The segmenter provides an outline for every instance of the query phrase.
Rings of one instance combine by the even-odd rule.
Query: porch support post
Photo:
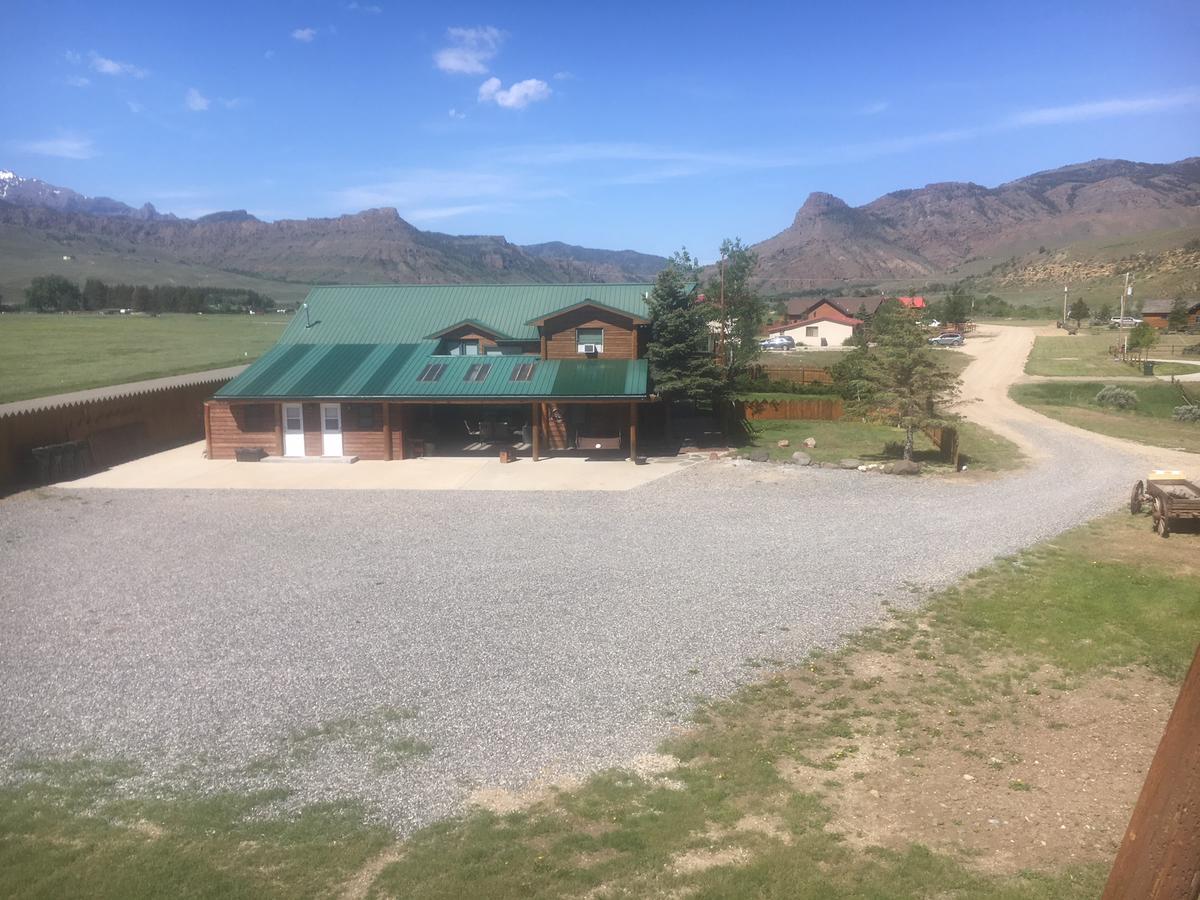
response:
[[[398,458],[402,461],[407,459],[407,451],[406,428],[409,416],[407,406],[400,404],[397,410],[399,421],[397,432],[398,434],[399,454]]]
[[[532,426],[532,461],[535,462],[539,461],[541,438],[540,403],[533,403],[531,406],[532,418],[531,422]]]
[[[282,422],[282,403],[276,403],[274,406],[274,425],[276,449],[276,455],[281,457],[284,456]]]
[[[213,439],[211,427],[211,401],[204,401],[204,422],[206,445],[206,458],[210,460],[213,458]]]
[[[391,404],[387,402],[383,402],[383,424],[384,458],[387,462],[393,460],[393,450],[391,416]]]
[[[638,423],[638,404],[634,402],[630,402],[629,407],[629,429],[630,461],[636,464],[638,457],[638,437],[637,433]]]

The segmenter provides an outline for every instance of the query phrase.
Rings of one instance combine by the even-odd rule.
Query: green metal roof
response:
[[[594,398],[601,399],[647,396],[648,369],[646,360],[545,360],[532,356],[430,356],[421,345],[313,344],[280,345],[272,349],[254,365],[219,390],[215,396],[222,399],[383,398],[412,399]],[[446,366],[437,381],[422,381],[417,378],[432,363]],[[490,366],[483,380],[466,381],[468,370],[475,365]],[[533,365],[532,375],[528,381],[513,381],[514,370],[521,365]]]
[[[441,285],[320,286],[312,289],[307,298],[309,328],[303,311],[298,312],[281,337],[280,342],[330,344],[379,343],[416,343],[463,321],[474,322],[497,334],[519,340],[538,340],[538,330],[528,322],[562,309],[591,301],[610,309],[646,319],[649,313],[645,297],[654,284]]]
[[[551,313],[588,302],[642,319],[649,316],[645,298],[651,284],[572,284],[564,285],[416,285],[330,286],[313,288],[307,299],[307,310],[296,314],[274,347],[216,394],[217,398],[430,398],[589,398],[645,397],[649,391],[646,360],[542,360],[533,356],[434,356],[440,344],[436,337],[453,326],[470,322],[498,335],[529,342],[539,339],[538,328],[530,323]],[[436,381],[418,380],[426,365],[440,362],[448,367]],[[470,365],[483,363],[492,367],[483,381],[464,381]],[[534,363],[533,377],[528,381],[512,381],[514,367]]]

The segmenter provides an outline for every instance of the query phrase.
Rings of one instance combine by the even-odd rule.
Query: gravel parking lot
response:
[[[727,691],[774,661],[788,661],[882,615],[884,601],[904,604],[992,559],[1114,507],[1146,463],[1059,427],[1034,436],[1047,457],[1015,476],[918,479],[757,464],[704,463],[628,493],[426,493],[47,490],[0,501],[0,780],[28,757],[74,755],[129,758],[145,767],[147,782],[188,779],[207,787],[288,786],[295,802],[354,798],[403,832],[456,810],[475,790],[593,771],[650,750],[671,725],[684,721],[694,698]]]

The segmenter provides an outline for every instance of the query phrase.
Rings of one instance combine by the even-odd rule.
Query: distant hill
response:
[[[93,198],[6,171],[0,173],[0,255],[7,235],[24,248],[38,247],[49,262],[77,253],[92,263],[96,254],[220,270],[249,277],[296,283],[435,282],[498,282],[641,281],[654,276],[667,260],[631,251],[607,251],[553,243],[523,248],[499,236],[446,234],[419,230],[401,218],[394,208],[374,209],[341,217],[263,222],[244,210],[220,212],[192,220],[160,215],[149,203],[138,209],[108,198]],[[108,271],[121,266],[110,258],[102,266]]]
[[[937,183],[918,189],[896,191],[858,208],[822,192],[811,194],[786,230],[754,246],[760,257],[758,274],[765,289],[785,292],[841,283],[920,280],[951,275],[978,259],[998,260],[1096,239],[1123,238],[1150,231],[1200,226],[1200,156],[1166,165],[1113,160],[1098,160],[1039,173],[991,188],[971,183]]]

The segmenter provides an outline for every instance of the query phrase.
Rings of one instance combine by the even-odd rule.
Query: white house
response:
[[[842,315],[826,314],[799,321],[772,326],[769,330],[772,335],[784,335],[791,336],[797,344],[813,348],[832,347],[842,347],[854,333],[856,328],[864,324],[859,319]]]

